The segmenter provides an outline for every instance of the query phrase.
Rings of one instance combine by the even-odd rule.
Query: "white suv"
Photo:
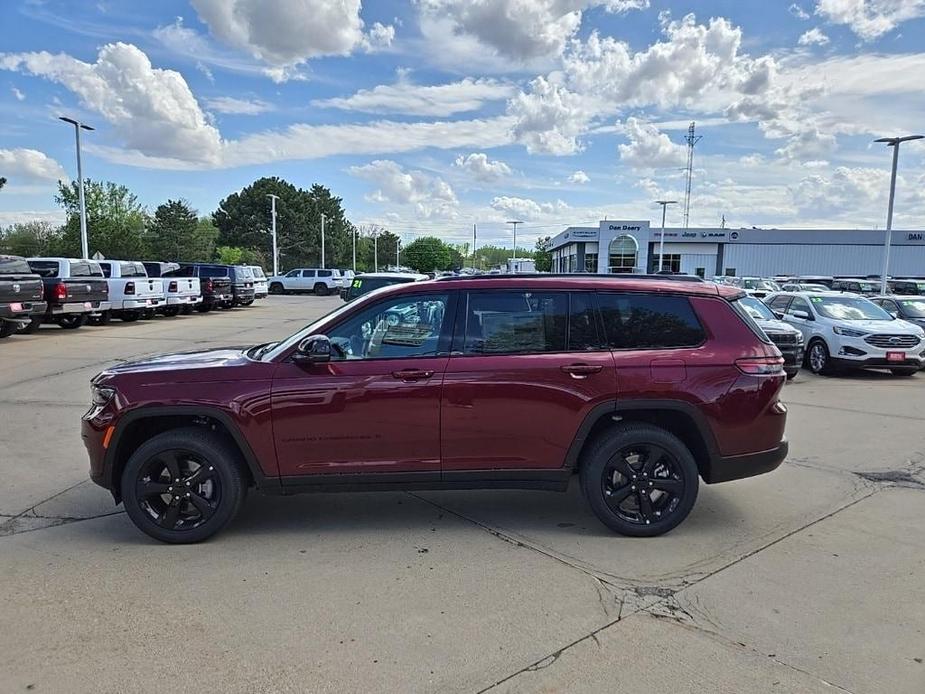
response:
[[[335,269],[324,269],[296,268],[283,275],[268,278],[268,288],[270,294],[299,293],[312,292],[317,295],[325,295],[339,292],[344,283],[342,271]]]
[[[806,345],[806,366],[814,373],[829,373],[838,368],[888,368],[895,375],[912,375],[925,365],[925,331],[920,327],[892,317],[889,313],[869,300],[854,294],[838,292],[781,292],[767,297],[765,301],[784,321],[799,329],[803,334]]]

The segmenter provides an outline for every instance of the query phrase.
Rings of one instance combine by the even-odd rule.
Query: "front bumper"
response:
[[[113,304],[108,301],[95,301],[91,302],[71,302],[63,304],[52,305],[49,310],[52,316],[80,313],[96,313],[111,310]]]
[[[30,301],[32,302],[12,303],[7,303],[0,305],[0,320],[18,322],[26,322],[30,320],[32,316],[36,316],[43,315],[47,309],[47,303],[43,301]]]
[[[789,443],[785,437],[776,448],[749,454],[714,458],[710,460],[702,475],[705,482],[711,484],[746,478],[770,472],[776,469],[785,459],[789,451]]]
[[[885,357],[850,358],[836,357],[832,357],[830,361],[835,367],[844,369],[851,368],[856,368],[860,369],[867,368],[921,368],[925,367],[925,360],[921,356],[911,357],[907,354],[907,358],[903,360],[890,360]]]
[[[921,367],[925,366],[925,341],[920,341],[915,345],[907,347],[898,346],[894,347],[881,347],[869,344],[863,338],[844,337],[830,348],[830,357],[833,365],[843,368],[858,368]],[[902,355],[901,359],[895,358],[891,360],[890,355]]]

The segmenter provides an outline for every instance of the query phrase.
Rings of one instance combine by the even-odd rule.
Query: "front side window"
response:
[[[472,292],[467,295],[464,354],[514,354],[556,352],[566,352],[568,324],[568,294],[563,293],[509,291],[511,292]]]
[[[438,353],[439,341],[447,311],[448,294],[428,294],[397,298],[376,303],[327,332],[332,344],[332,360],[349,360],[422,357],[434,356]]]
[[[782,312],[786,311],[788,305],[792,297],[784,295],[785,296],[777,296],[767,303],[771,308],[776,310]]]
[[[645,349],[691,347],[701,344],[705,338],[705,333],[690,304],[686,297],[661,295],[603,293],[598,296],[608,344],[612,349]]]
[[[297,277],[300,275],[301,271],[299,270],[291,270],[284,276],[287,277]]]
[[[891,320],[891,316],[886,311],[869,300],[857,297],[820,297],[811,297],[812,303],[817,312],[821,315],[831,319],[851,321],[856,320]]]

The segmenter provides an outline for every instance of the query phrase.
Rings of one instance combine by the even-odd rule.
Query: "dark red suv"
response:
[[[251,486],[265,493],[407,489],[521,488],[564,491],[576,471],[588,503],[604,525],[627,535],[652,536],[669,531],[686,517],[696,500],[699,477],[711,484],[775,470],[788,452],[784,434],[786,409],[778,397],[785,380],[780,353],[737,302],[744,294],[735,287],[654,277],[544,276],[457,277],[379,289],[338,309],[281,342],[162,356],[115,366],[92,379],[92,408],[83,416],[82,433],[91,460],[91,479],[109,490],[141,530],[166,542],[194,542],[210,537],[234,517]]]

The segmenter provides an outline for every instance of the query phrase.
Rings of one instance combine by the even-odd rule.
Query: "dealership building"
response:
[[[666,228],[664,243],[664,269],[704,277],[723,275],[748,276],[807,275],[832,275],[857,276],[878,275],[882,269],[885,232],[881,230],[786,229]],[[551,239],[554,272],[585,272],[600,273],[653,272],[659,269],[660,228],[652,229],[648,221],[604,220],[596,227],[569,227]],[[918,230],[893,230],[889,273],[894,276],[925,276],[925,232]]]

